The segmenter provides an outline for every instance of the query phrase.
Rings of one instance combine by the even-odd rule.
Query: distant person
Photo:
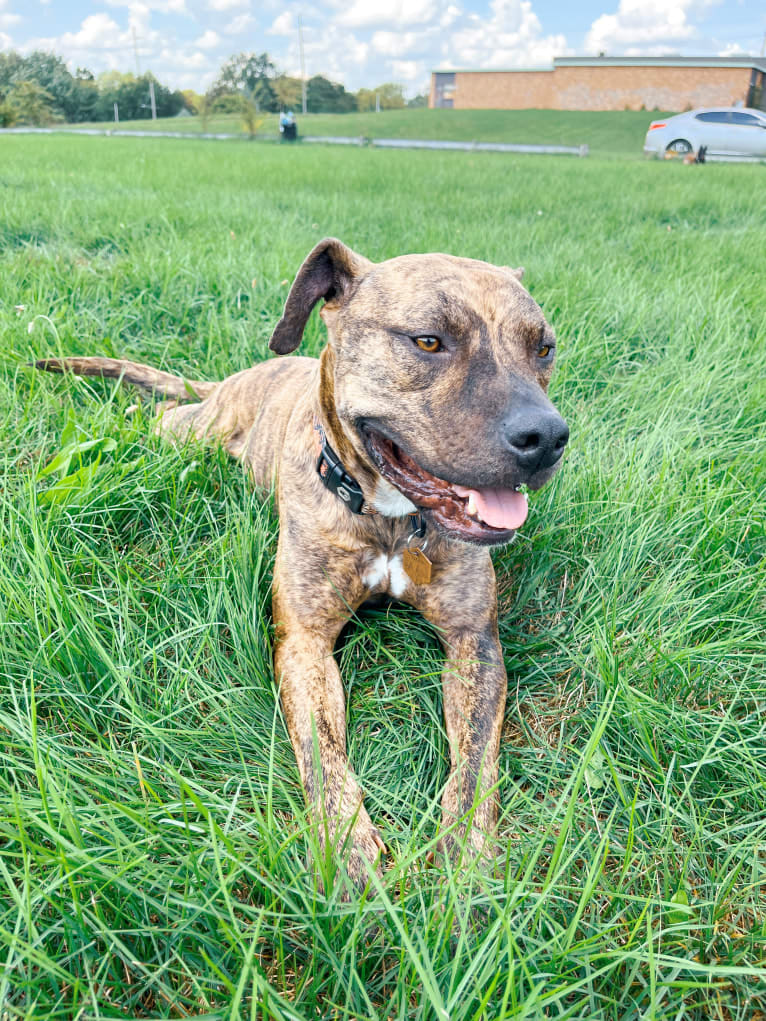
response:
[[[279,127],[281,135],[284,140],[294,141],[297,137],[297,126],[292,111],[284,111],[280,114]]]

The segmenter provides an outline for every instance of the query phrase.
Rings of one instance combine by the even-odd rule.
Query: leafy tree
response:
[[[195,114],[199,114],[205,100],[204,96],[199,94],[191,89],[185,89],[181,91],[186,109]]]
[[[46,93],[47,98],[24,89],[12,104],[14,111],[24,107],[24,118],[31,116],[79,122],[87,120],[112,120],[114,101],[119,103],[120,116],[125,119],[151,116],[149,89],[150,80],[154,85],[158,116],[172,116],[184,106],[184,98],[179,92],[172,92],[147,73],[138,78],[131,74],[108,72],[96,79],[88,68],[79,68],[73,76],[62,59],[54,54],[36,51],[26,56],[11,51],[0,55],[0,99],[8,103],[12,91],[22,83],[34,83]]]
[[[211,113],[224,114],[235,114],[240,117],[244,128],[250,138],[254,138],[265,119],[265,115],[251,96],[244,92],[223,94],[214,99],[209,92],[204,98],[204,102],[201,108],[202,125],[203,131],[207,129],[207,120]]]
[[[101,72],[96,79],[97,86],[100,92],[106,92],[110,90],[117,90],[124,81],[128,81],[134,79],[133,75],[129,73],[128,74],[115,70]]]
[[[254,100],[249,95],[242,95],[240,98],[241,103],[240,112],[244,127],[251,139],[255,138],[258,131],[266,117],[261,114]]]
[[[171,90],[153,78],[155,86],[155,99],[158,117],[164,117],[175,116],[184,108],[185,104],[183,94],[177,90]],[[150,74],[146,77],[153,77]]]
[[[184,96],[179,92],[172,92],[156,80],[150,71],[138,77],[132,74],[111,71],[100,74],[96,80],[97,92],[94,120],[111,120],[114,115],[114,103],[117,102],[120,121],[151,118],[150,83],[154,85],[156,110],[158,117],[174,116],[184,107]]]
[[[87,69],[78,67],[74,77],[74,97],[77,103],[70,119],[76,122],[90,121],[95,119],[95,115],[98,98],[98,90],[93,73]]]
[[[278,101],[273,86],[273,80],[276,76],[276,68],[266,52],[259,55],[244,52],[233,56],[223,65],[210,91],[214,100],[223,94],[244,93],[254,101],[259,110],[274,112],[278,111]]]
[[[378,99],[381,109],[399,109],[404,108],[405,104],[402,86],[394,83],[386,83],[370,89],[361,89],[356,93],[357,107],[361,111],[375,110]]]
[[[376,105],[375,94],[374,90],[364,88],[360,88],[356,94],[357,109],[361,112],[367,112],[375,109]]]
[[[20,124],[43,126],[50,124],[59,119],[55,110],[54,96],[47,90],[34,81],[20,81],[15,83],[8,93],[5,102],[12,112],[15,121]]]
[[[301,106],[302,98],[302,83],[301,79],[280,74],[271,83],[280,107],[287,109],[294,109]]]
[[[408,108],[423,108],[428,106],[429,98],[428,94],[422,93],[415,96],[408,100],[406,104]]]
[[[12,127],[16,122],[16,110],[4,100],[0,102],[0,127],[5,128]]]
[[[98,93],[95,115],[95,120],[112,120],[114,115],[114,104],[117,103],[119,118],[123,120],[135,119],[145,116],[141,103],[149,103],[148,90],[144,90],[132,73],[124,73],[117,71],[109,71],[99,74],[96,81]]]
[[[78,120],[79,102],[80,98],[77,82],[68,69],[63,59],[54,54],[41,51],[35,51],[23,58],[23,67],[19,69],[15,76],[15,81],[35,82],[50,94],[54,108],[68,121]]]
[[[242,107],[242,95],[239,93],[226,93],[217,96],[216,98],[211,100],[211,108],[212,112],[220,114],[235,114],[240,112]]]
[[[24,68],[24,59],[17,51],[10,51],[6,52],[0,52],[0,95],[5,96],[17,79],[23,79],[24,75],[19,73]]]
[[[310,113],[333,112],[349,112],[356,109],[356,97],[347,91],[342,84],[332,82],[320,75],[316,75],[307,81],[307,109]]]

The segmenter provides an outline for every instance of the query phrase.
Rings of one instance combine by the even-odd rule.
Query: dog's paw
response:
[[[454,871],[477,868],[484,873],[490,874],[494,872],[500,851],[496,836],[470,820],[455,820],[453,815],[447,815],[442,820],[440,834],[436,848],[431,857],[432,864],[443,864],[447,859]]]
[[[319,824],[318,845],[313,855],[319,873],[318,878],[320,887],[326,892],[339,880],[344,880],[345,890],[342,898],[348,901],[350,888],[361,894],[370,886],[372,873],[382,878],[382,860],[387,851],[379,831],[372,822],[363,807],[355,818],[330,827]]]

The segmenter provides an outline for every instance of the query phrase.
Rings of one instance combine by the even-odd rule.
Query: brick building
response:
[[[516,109],[607,110],[637,109],[677,111],[699,107],[743,105],[766,109],[766,57],[651,57],[564,57],[555,59],[551,68],[524,68],[501,71],[433,71],[429,107],[437,108],[474,109]]]

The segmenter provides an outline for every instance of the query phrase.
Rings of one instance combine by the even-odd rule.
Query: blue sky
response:
[[[0,49],[49,49],[63,56],[73,69],[84,65],[96,73],[107,69],[136,70],[135,40],[141,72],[148,69],[171,87],[205,90],[228,55],[243,50],[268,51],[280,69],[295,75],[299,70],[297,20],[303,19],[307,74],[322,73],[354,89],[390,81],[401,82],[409,95],[426,89],[432,67],[500,68],[549,65],[554,56],[595,54],[601,51],[611,55],[719,55],[760,54],[766,31],[766,6],[755,0],[561,0],[315,0],[311,3],[257,2],[253,0],[13,0],[0,0]]]

